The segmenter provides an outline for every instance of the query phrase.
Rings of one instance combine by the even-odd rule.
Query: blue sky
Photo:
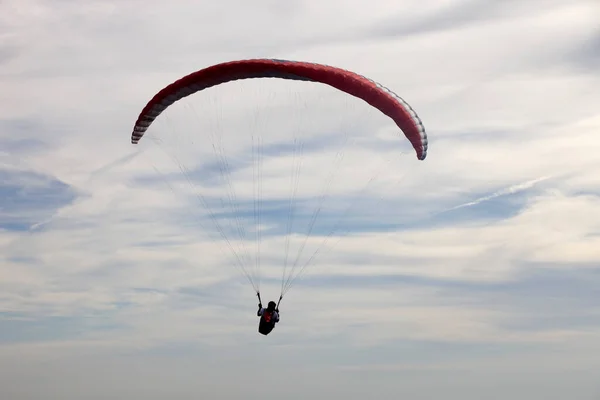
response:
[[[73,2],[10,0],[0,3],[0,397],[14,400],[44,398],[50,393],[63,399],[276,398],[304,399],[310,396],[352,400],[375,395],[382,399],[412,398],[479,399],[596,399],[600,394],[600,306],[600,138],[600,52],[595,1],[386,1],[288,1],[152,2],[137,0]],[[259,57],[303,60],[338,66],[363,74],[394,90],[418,112],[430,137],[428,158],[421,162],[392,122],[360,101],[320,85],[272,80],[238,82],[213,88],[177,103],[159,117],[137,147],[130,144],[130,132],[141,109],[158,90],[185,74],[221,61]],[[288,262],[294,261],[321,195],[327,195],[298,264],[302,267],[337,225],[325,248],[283,299],[281,323],[268,338],[257,334],[256,297],[201,202],[209,203],[232,246],[253,271],[256,243],[252,150],[257,135],[263,139],[260,286],[263,299],[278,297],[284,270],[289,196],[296,138],[304,144]],[[228,162],[225,182],[212,144],[223,143]],[[234,187],[239,210],[226,205],[229,182]],[[273,392],[264,391],[265,378],[272,378]],[[189,171],[191,185],[178,166]]]

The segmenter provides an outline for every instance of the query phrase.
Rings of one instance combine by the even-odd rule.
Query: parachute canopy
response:
[[[360,217],[352,218],[348,213],[363,200],[360,210],[385,212],[386,207],[378,205],[385,200],[384,194],[392,185],[387,180],[377,198],[369,190],[379,173],[387,171],[387,167],[371,171],[372,164],[384,163],[384,154],[397,161],[396,145],[388,141],[382,143],[369,125],[367,132],[359,126],[358,113],[382,114],[392,119],[411,144],[419,160],[427,157],[428,142],[424,127],[419,117],[403,99],[384,86],[356,73],[327,65],[274,59],[252,59],[221,63],[192,73],[164,87],[146,104],[136,120],[130,140],[136,145],[144,135],[168,155],[165,143],[170,140],[188,155],[192,164],[202,164],[202,168],[186,168],[178,156],[170,157],[184,177],[181,182],[191,185],[185,195],[193,194],[208,213],[199,217],[197,223],[212,222],[223,240],[215,242],[229,249],[233,262],[247,278],[260,298],[261,265],[282,267],[280,298],[316,259],[334,236],[339,238],[365,222]],[[293,114],[296,107],[287,107],[284,101],[273,105],[283,107],[263,119],[253,114],[252,119],[236,126],[236,119],[229,113],[223,122],[218,112],[216,125],[211,124],[210,113],[221,100],[209,104],[195,122],[182,122],[184,130],[201,128],[199,137],[192,135],[179,142],[175,129],[163,137],[154,139],[151,125],[164,112],[167,120],[174,103],[197,92],[229,82],[254,78],[275,78],[324,84],[313,89],[328,91],[330,86],[340,91],[337,95],[353,104],[356,98],[373,107],[365,107],[352,114],[331,115],[327,108],[331,103],[317,104],[314,97],[307,103],[323,113],[323,118],[310,118],[306,108],[301,109],[299,118]],[[352,161],[346,171],[352,174],[336,181],[343,159],[353,155],[359,157],[360,169]],[[226,157],[222,134],[229,131],[233,134],[232,147],[237,148],[233,158]],[[342,118],[343,129],[324,127],[329,118]],[[310,150],[311,140],[305,140],[313,131],[320,138],[311,143],[317,143],[318,154]],[[300,187],[300,169],[306,171],[306,193]],[[201,138],[213,140],[212,146],[197,144],[198,153],[192,148]],[[236,161],[240,172],[235,177],[240,186],[235,186],[231,167]],[[353,141],[360,147],[359,151],[346,151],[346,145]],[[189,216],[196,208],[184,209],[185,221],[195,220]],[[294,225],[307,220],[305,235]],[[276,173],[263,175],[263,159],[271,163],[265,168]],[[329,215],[325,210],[325,200],[331,198],[333,203]],[[245,82],[250,87],[254,83],[261,88],[270,86],[261,81]],[[333,156],[328,174],[325,156],[328,152]],[[334,137],[327,142],[322,135],[328,128]],[[248,96],[240,98],[244,105],[254,106]],[[285,177],[287,162],[290,162],[288,190]],[[212,148],[215,156],[214,164],[206,157]],[[223,129],[224,122],[233,123],[236,129]],[[297,246],[297,256],[290,256],[290,246]],[[250,246],[248,235],[254,235],[256,246]],[[297,126],[315,122],[316,129]],[[321,192],[315,182],[320,178],[324,179]],[[386,210],[399,208],[393,199]],[[318,216],[328,226],[316,226]],[[252,216],[255,220],[247,229],[244,225]],[[173,192],[178,184],[170,185],[165,177],[164,181]],[[293,136],[293,142],[285,143],[287,133]],[[387,213],[385,222],[390,224],[394,217]],[[363,187],[359,182],[361,177],[369,177]],[[227,193],[219,199],[217,193],[220,188]],[[233,96],[225,96],[227,101],[241,100]],[[363,133],[369,139],[356,143]],[[262,185],[268,181],[267,188],[267,199]],[[310,254],[304,262],[300,257],[303,253]],[[265,145],[263,139],[271,137],[273,141]],[[307,248],[311,243],[317,247],[313,252]],[[264,245],[269,258],[262,258]],[[345,187],[334,189],[334,181]],[[309,205],[314,200],[314,211],[310,212]],[[250,139],[252,144],[243,144],[243,139]],[[306,144],[310,157],[304,157]],[[279,262],[277,255],[280,251],[284,254]],[[368,146],[377,142],[377,150]],[[296,137],[300,133],[305,134],[305,139]],[[272,132],[270,125],[278,126]],[[286,218],[281,217],[287,208]],[[289,189],[289,199],[284,198]],[[212,232],[205,228],[210,237]],[[220,174],[220,181],[214,180]]]
[[[166,109],[175,102],[196,92],[224,83],[241,79],[262,78],[276,78],[316,82],[325,84],[363,100],[393,120],[411,143],[419,160],[424,160],[427,154],[428,146],[427,136],[423,124],[413,109],[399,96],[384,86],[359,74],[332,66],[303,62],[273,59],[250,59],[220,63],[194,72],[170,84],[157,93],[142,110],[135,124],[131,137],[131,142],[136,145],[154,120]]]

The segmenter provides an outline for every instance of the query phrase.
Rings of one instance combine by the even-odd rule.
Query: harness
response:
[[[280,296],[279,300],[276,306],[274,311],[271,311],[267,309],[264,309],[264,311],[262,315],[261,322],[262,323],[272,324],[273,314],[273,312],[278,310],[279,305],[282,299],[282,296]],[[261,299],[260,294],[261,293],[257,292],[257,296],[259,300],[259,303],[262,303]]]
[[[266,323],[270,323],[272,318],[273,318],[273,311],[269,311],[265,310],[265,312],[263,314],[263,319]]]
[[[271,311],[265,311],[263,314],[263,318],[265,322],[270,323],[273,315]]]

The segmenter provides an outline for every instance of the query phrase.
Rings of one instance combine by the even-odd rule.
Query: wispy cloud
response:
[[[524,190],[531,188],[537,184],[546,180],[550,179],[550,177],[542,177],[539,178],[511,186],[507,188],[499,190],[489,195],[482,197],[476,199],[476,200],[453,207],[447,210],[445,210],[446,212],[456,210],[461,208],[468,207],[480,204],[487,201],[503,196],[517,193]]]
[[[189,0],[162,4],[136,0],[79,2],[34,0],[0,2],[0,337],[0,397],[31,400],[51,393],[65,399],[93,397],[166,398],[270,396],[258,382],[272,376],[276,395],[323,395],[352,399],[379,392],[397,397],[495,398],[593,398],[597,380],[600,315],[596,302],[600,260],[600,140],[598,59],[597,4],[592,1],[376,1],[367,7],[360,1],[227,1],[203,4]],[[291,58],[331,64],[359,72],[395,90],[412,105],[423,120],[430,139],[429,157],[421,163],[391,121],[363,102],[320,85],[269,79],[232,82],[186,98],[165,111],[137,147],[128,141],[135,118],[154,92],[189,72],[221,61],[253,57]],[[282,300],[282,322],[267,339],[257,333],[256,296],[238,264],[260,285],[263,301],[278,297],[285,274],[304,272]],[[257,137],[261,136],[261,171],[256,170]],[[300,171],[295,204],[289,201],[295,186],[294,171]]]

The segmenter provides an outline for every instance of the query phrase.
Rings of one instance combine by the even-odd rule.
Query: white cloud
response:
[[[260,390],[251,383],[265,372],[307,397],[286,374],[295,373],[313,379],[322,392],[351,386],[353,371],[363,371],[396,396],[403,389],[389,371],[419,371],[417,381],[402,383],[416,390],[420,380],[443,386],[454,370],[478,371],[481,380],[460,385],[489,395],[494,381],[484,371],[520,371],[546,366],[539,376],[552,377],[556,372],[548,363],[594,368],[598,320],[590,300],[600,259],[598,128],[600,80],[571,55],[595,34],[594,2],[512,2],[485,6],[469,2],[376,1],[367,7],[359,1],[242,3],[231,0],[216,3],[124,1],[62,2],[19,0],[0,4],[0,63],[1,175],[0,351],[19,366],[0,365],[7,374],[0,392],[14,399],[38,397],[51,385],[37,379],[42,363],[54,381],[63,382],[77,359],[79,384],[61,392],[67,400],[94,393],[147,395],[143,382],[163,396],[167,387],[180,388],[180,397],[209,394],[221,380],[240,382],[249,396]],[[219,183],[210,137],[197,132],[222,132],[238,200],[249,199],[250,217],[244,224],[249,244],[238,241],[235,217],[225,223],[234,249],[254,251],[253,168],[242,163],[251,158],[252,133],[261,134],[266,144],[290,143],[294,133],[307,139],[298,198],[319,196],[340,146],[329,135],[347,131],[351,140],[316,227],[305,247],[300,267],[319,246],[333,223],[326,218],[351,204],[346,195],[367,188],[357,211],[344,218],[356,231],[338,241],[336,236],[283,300],[281,325],[266,339],[256,333],[252,287],[237,272],[227,244],[206,234],[214,228],[194,193],[177,168],[151,141],[158,137],[189,168],[203,168],[197,184],[204,195],[227,193]],[[388,119],[358,100],[317,85],[273,80],[238,82],[187,98],[162,115],[137,147],[128,138],[140,109],[156,91],[188,72],[229,59],[264,56],[291,58],[336,65],[362,73],[397,91],[421,115],[430,138],[429,157],[421,163]],[[261,214],[262,301],[277,296],[285,249],[286,201],[283,209]],[[264,155],[263,200],[287,200],[293,155],[277,148]],[[301,246],[315,199],[311,201],[290,242],[290,261]],[[561,368],[563,388],[578,382],[582,391],[595,383]],[[62,181],[78,197],[71,203],[64,188],[49,200],[26,193],[44,193]],[[101,376],[122,362],[131,369],[115,367],[128,383]],[[16,231],[6,218],[27,225],[37,222],[29,231]],[[445,393],[448,398],[467,398],[456,388]],[[522,346],[539,349],[523,355],[511,353]],[[493,346],[506,357],[486,353],[485,346]],[[148,378],[168,374],[164,386]],[[557,343],[573,353],[551,353]],[[207,376],[203,392],[193,382]],[[540,390],[527,398],[551,398]],[[561,277],[561,298],[552,281]],[[172,192],[154,167],[174,186]],[[449,354],[435,349],[442,342]]]

